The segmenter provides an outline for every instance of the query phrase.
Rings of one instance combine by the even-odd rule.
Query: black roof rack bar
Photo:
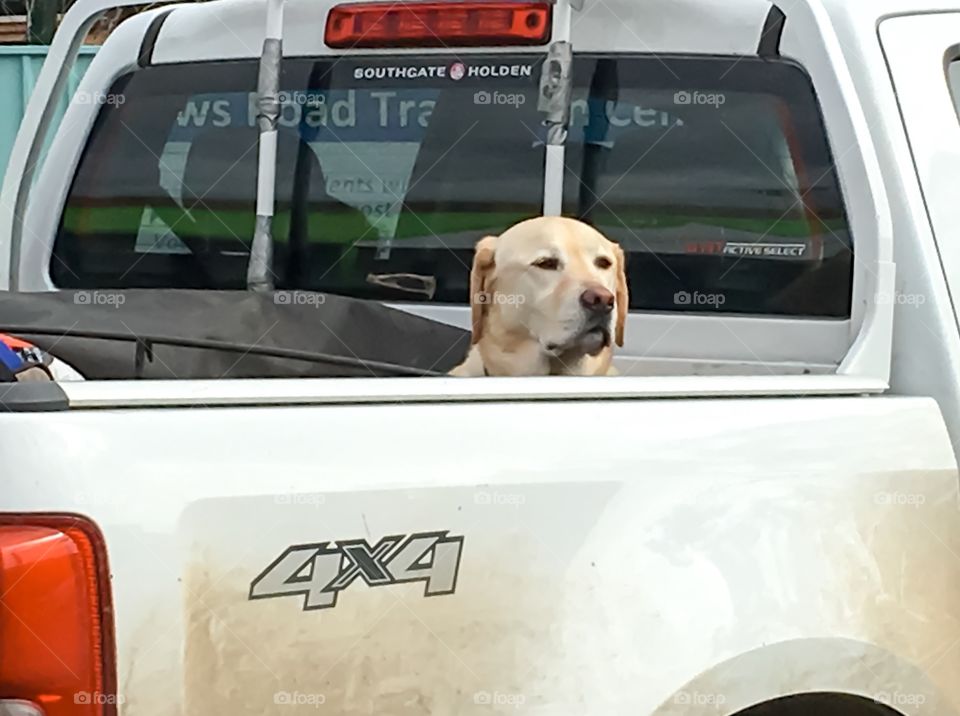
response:
[[[153,54],[156,42],[161,29],[166,20],[172,12],[173,8],[168,9],[168,10],[161,12],[152,20],[147,29],[142,40],[138,55],[138,59],[137,63],[140,68],[144,68],[152,65]]]
[[[773,4],[766,18],[763,29],[758,48],[758,54],[762,57],[776,57],[780,56],[780,45],[786,19],[785,13],[775,4]]]

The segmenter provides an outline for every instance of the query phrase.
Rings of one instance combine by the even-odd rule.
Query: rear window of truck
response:
[[[594,224],[627,250],[632,309],[848,318],[852,277],[852,240],[816,96],[805,72],[793,63],[747,58],[616,56],[577,56],[564,185],[564,213]],[[545,131],[536,104],[542,55],[500,55],[493,57],[286,59],[283,68],[274,235],[277,288],[313,290],[379,300],[466,304],[473,247],[477,240],[542,211]],[[256,60],[149,67],[122,77],[105,94],[61,217],[50,270],[56,285],[71,288],[117,287],[243,288],[254,222],[257,166]]]

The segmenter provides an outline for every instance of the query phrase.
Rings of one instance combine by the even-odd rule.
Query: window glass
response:
[[[852,275],[852,243],[834,168],[814,93],[805,73],[793,64],[752,59],[625,59],[578,57],[570,136],[566,156],[565,213],[589,221],[629,250],[632,304],[644,309],[848,317]]]
[[[277,164],[274,271],[278,287],[308,288],[365,298],[465,302],[473,247],[478,238],[540,212],[543,198],[544,145],[532,141],[528,127],[535,127],[539,57],[505,56],[462,63],[456,59],[339,61],[285,60]],[[58,285],[80,286],[244,288],[250,239],[254,230],[257,163],[256,61],[151,67],[125,77],[110,92],[125,99],[104,107],[97,121],[67,201],[51,268]]]
[[[948,66],[948,79],[953,100],[959,115],[960,113],[960,60],[954,60]]]
[[[750,58],[576,57],[563,212],[593,223],[627,249],[632,309],[847,318],[852,276],[852,242],[815,94],[805,72],[791,63]],[[276,285],[386,300],[466,304],[473,244],[542,209],[545,129],[535,107],[540,57],[519,55],[483,58],[393,58],[289,59],[284,62],[274,233]],[[243,288],[255,210],[257,140],[255,99],[256,61],[150,67],[122,78],[110,92],[125,101],[105,104],[97,119],[63,213],[50,270],[57,285],[75,287],[172,287]]]

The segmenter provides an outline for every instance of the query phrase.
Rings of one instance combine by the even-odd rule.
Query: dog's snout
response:
[[[580,304],[588,311],[598,314],[603,314],[610,313],[614,306],[615,298],[613,293],[602,286],[597,285],[588,287],[580,296]]]

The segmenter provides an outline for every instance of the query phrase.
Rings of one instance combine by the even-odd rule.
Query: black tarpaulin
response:
[[[75,368],[88,379],[193,379],[297,377],[364,377],[445,373],[464,358],[470,345],[469,332],[367,301],[319,293],[278,291],[273,293],[157,289],[114,291],[66,291],[46,293],[0,293],[0,331],[29,340]],[[201,343],[203,347],[164,344],[164,340]]]

